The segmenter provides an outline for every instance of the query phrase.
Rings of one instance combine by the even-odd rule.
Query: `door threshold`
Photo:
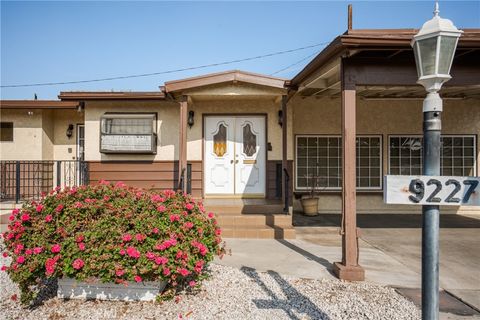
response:
[[[231,194],[207,194],[203,197],[206,199],[264,199],[266,198],[265,194],[243,194],[239,195]]]

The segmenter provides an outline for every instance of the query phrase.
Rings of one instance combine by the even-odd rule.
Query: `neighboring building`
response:
[[[298,198],[307,192],[312,175],[319,176],[320,212],[337,213],[342,212],[342,160],[351,165],[356,150],[356,169],[345,169],[346,179],[356,178],[356,211],[363,213],[384,213],[419,212],[417,207],[384,205],[382,195],[382,177],[387,174],[421,174],[422,100],[426,94],[423,88],[416,84],[417,76],[410,41],[416,30],[406,30],[350,30],[333,41],[291,80],[237,71],[230,71],[168,82],[157,92],[60,92],[58,101],[1,101],[1,195],[3,201],[20,200],[57,185],[94,183],[100,179],[124,182],[138,187],[160,189],[183,189],[198,198],[204,198],[211,209],[234,213],[279,213],[300,209]],[[444,175],[479,175],[480,91],[480,29],[467,29],[460,39],[451,73],[453,78],[445,84],[440,93],[444,99],[442,169]],[[290,216],[268,224],[268,218],[250,221],[248,225],[264,224],[275,229],[272,233],[232,228],[230,236],[293,237]],[[347,141],[356,132],[356,147],[348,142],[342,153],[342,128]],[[454,212],[480,213],[480,208],[460,208]],[[236,224],[241,220],[224,216],[225,226]],[[20,190],[15,183],[19,180],[23,183]],[[452,207],[441,211],[452,213]]]

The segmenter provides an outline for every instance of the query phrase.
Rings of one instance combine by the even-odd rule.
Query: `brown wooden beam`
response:
[[[187,157],[187,124],[188,104],[187,99],[183,99],[180,103],[180,110],[179,133],[179,184],[182,177],[183,172],[183,177],[182,186],[179,185],[179,187],[186,191],[186,179]]]
[[[342,105],[342,189],[342,262],[334,262],[334,271],[338,278],[351,281],[363,281],[365,277],[364,270],[358,263],[358,241],[356,215],[356,97],[355,82],[346,77],[345,66],[342,58],[341,71],[342,90],[341,93]]]
[[[355,57],[344,59],[345,71],[345,77],[357,85],[376,85],[415,86],[418,79],[415,62],[412,55],[412,59],[402,59],[372,58],[357,58]],[[480,64],[473,64],[468,62],[458,61],[454,61],[451,71],[452,79],[445,83],[444,86],[470,86],[479,84]]]
[[[287,112],[288,112],[287,105],[287,95],[283,95],[282,98],[282,156],[282,200],[284,205],[286,200],[289,195],[289,191],[285,183],[286,181],[286,172],[288,169],[288,155],[287,151],[288,151],[287,147],[288,133],[288,124],[287,119],[288,121]],[[287,206],[284,211],[288,212],[289,208]]]

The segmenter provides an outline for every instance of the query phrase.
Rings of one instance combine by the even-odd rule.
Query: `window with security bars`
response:
[[[342,140],[341,136],[297,136],[296,143],[296,190],[308,190],[311,186],[315,178],[319,190],[325,189],[330,190],[341,189],[342,185]],[[382,149],[381,136],[358,136],[356,141],[357,169],[357,189],[381,189],[382,163]]]
[[[471,176],[475,174],[476,141],[476,135],[464,135],[460,136],[454,135],[443,135],[441,138],[441,175],[450,176]],[[419,136],[389,136],[389,174],[394,175],[421,175],[423,166],[423,138]]]

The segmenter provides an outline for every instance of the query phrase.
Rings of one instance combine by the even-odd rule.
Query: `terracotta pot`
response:
[[[309,198],[311,197],[307,198],[305,198],[301,199],[301,202],[303,209],[304,214],[308,216],[314,216],[318,215],[318,197]]]

